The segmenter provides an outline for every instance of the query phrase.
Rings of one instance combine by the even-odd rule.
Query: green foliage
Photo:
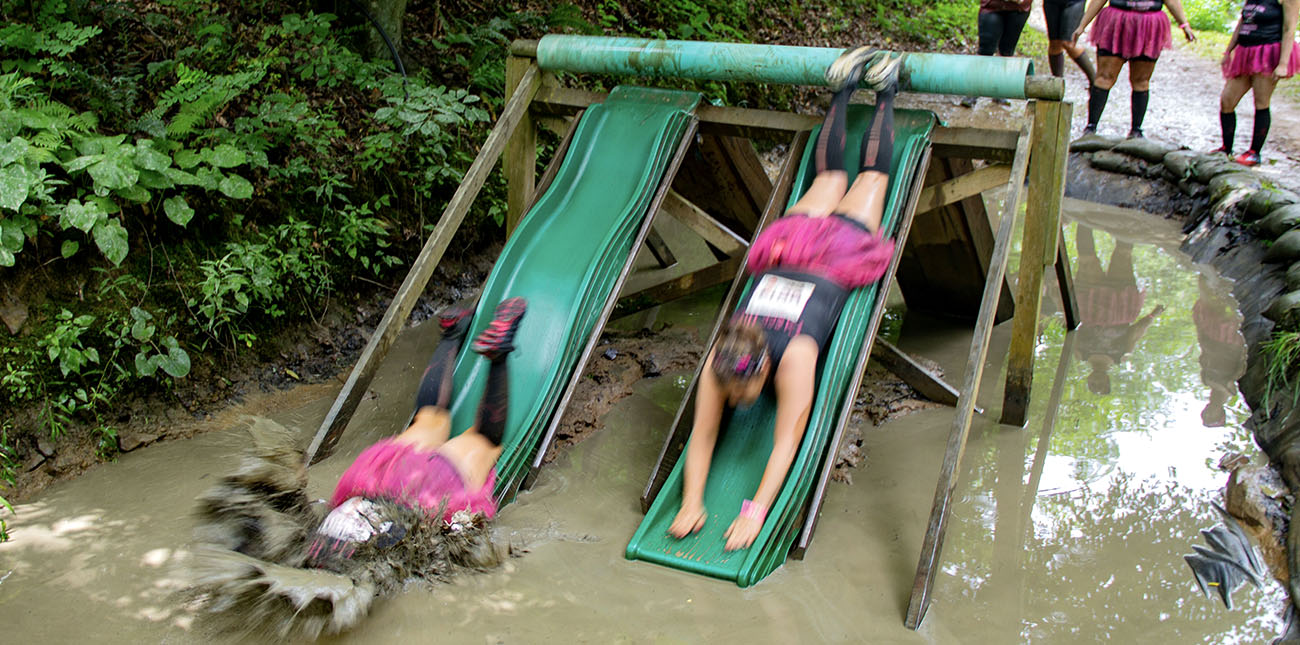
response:
[[[962,43],[973,39],[976,30],[979,0],[955,0],[943,2],[919,2],[915,0],[867,0],[864,4],[874,24],[881,28],[887,38],[929,42]]]
[[[1227,33],[1231,33],[1233,22],[1238,18],[1242,4],[1241,0],[1184,0],[1183,5],[1189,23],[1194,30]]]
[[[1286,391],[1291,383],[1292,376],[1300,366],[1300,331],[1275,331],[1269,340],[1265,341],[1261,347],[1266,357],[1267,375],[1264,397],[1267,403],[1276,393]],[[1294,390],[1292,404],[1300,399],[1300,389],[1290,388]]]

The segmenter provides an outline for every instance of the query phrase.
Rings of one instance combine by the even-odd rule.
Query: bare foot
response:
[[[699,531],[707,520],[707,513],[705,508],[701,506],[683,504],[669,529],[670,534],[679,539]]]

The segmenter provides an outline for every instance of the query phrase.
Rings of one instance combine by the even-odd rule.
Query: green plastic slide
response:
[[[818,471],[826,455],[847,391],[875,309],[884,305],[880,283],[855,290],[848,300],[820,360],[818,386],[804,439],[759,536],[749,548],[725,553],[723,534],[738,514],[743,500],[751,497],[757,489],[772,447],[775,400],[766,394],[749,407],[737,409],[719,435],[704,496],[709,518],[700,532],[679,540],[666,533],[680,506],[685,454],[677,463],[627,547],[626,558],[643,560],[708,576],[734,581],[744,588],[759,581],[782,564],[801,527],[800,517],[814,490]],[[892,236],[904,218],[909,194],[927,149],[936,118],[929,112],[898,110],[895,114],[895,155],[882,229]],[[809,188],[816,173],[812,163],[816,132],[807,145],[790,200],[790,206]],[[874,111],[873,107],[853,105],[848,114],[848,142],[859,142]],[[848,146],[845,163],[856,168],[859,155],[856,144]]]
[[[469,339],[485,329],[498,302],[516,295],[528,299],[528,309],[515,338],[516,349],[510,356],[510,405],[502,454],[497,465],[497,496],[505,495],[525,474],[570,376],[630,254],[654,194],[691,121],[700,97],[698,93],[618,86],[603,103],[586,109],[553,182],[522,220],[504,248],[481,293]],[[470,351],[466,342],[455,368],[456,397],[452,404],[453,432],[458,434],[473,425],[486,378],[488,362]]]

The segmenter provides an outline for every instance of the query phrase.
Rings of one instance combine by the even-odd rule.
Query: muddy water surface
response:
[[[1122,642],[1261,643],[1277,631],[1278,588],[1238,590],[1233,612],[1198,595],[1182,557],[1215,520],[1208,505],[1227,476],[1212,467],[1224,450],[1254,453],[1241,423],[1247,412],[1231,385],[1241,362],[1241,341],[1221,342],[1237,324],[1227,285],[1180,255],[1176,227],[1155,217],[1073,203],[1067,235],[1088,329],[1066,336],[1057,314],[1045,311],[1030,421],[1025,430],[996,425],[1001,367],[991,359],[980,403],[988,412],[973,429],[932,608],[919,633],[901,626],[952,410],[930,409],[863,431],[866,464],[854,474],[854,485],[832,484],[816,540],[804,561],[791,562],[749,590],[623,558],[624,546],[640,520],[637,498],[690,375],[676,371],[643,381],[605,417],[606,429],[563,453],[499,520],[500,534],[528,552],[499,571],[431,590],[418,589],[379,604],[368,621],[338,642],[446,641],[451,642],[897,642],[901,643]],[[14,642],[66,642],[94,635],[107,642],[209,642],[171,595],[189,531],[187,515],[194,497],[230,464],[242,438],[237,427],[230,427],[195,438],[149,447],[49,490],[17,511],[11,543],[0,545],[0,622]],[[312,469],[312,494],[323,498],[352,455],[405,422],[417,375],[435,334],[429,325],[408,331],[394,349],[334,457]],[[963,325],[904,314],[899,345],[960,375],[971,332]],[[275,411],[247,409],[308,432],[319,425],[334,392],[320,387],[284,394]],[[665,320],[706,326],[709,315],[677,315],[665,308]],[[997,331],[990,357],[1005,357],[1007,325]],[[697,301],[686,307],[707,312],[712,303]],[[1159,305],[1164,309],[1147,324],[1140,321]]]

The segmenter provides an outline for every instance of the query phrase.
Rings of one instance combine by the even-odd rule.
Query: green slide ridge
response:
[[[502,453],[497,465],[497,496],[503,496],[524,474],[576,364],[630,254],[658,186],[693,117],[699,93],[617,86],[604,103],[586,109],[553,182],[521,221],[503,249],[482,291],[468,338],[472,339],[487,326],[499,301],[516,295],[528,299],[528,309],[515,338],[516,349],[510,356],[510,405]],[[456,397],[452,403],[453,435],[474,426],[489,362],[468,350],[468,342],[458,358],[455,370]]]
[[[814,489],[819,468],[826,455],[859,356],[874,309],[883,305],[880,283],[853,290],[820,359],[818,386],[803,441],[759,536],[749,548],[726,553],[724,533],[739,512],[741,503],[756,491],[772,448],[775,399],[766,393],[751,406],[735,410],[728,425],[720,430],[705,493],[708,518],[700,532],[679,540],[666,533],[680,506],[685,453],[678,461],[626,549],[626,558],[643,560],[720,579],[732,580],[743,587],[755,584],[782,564],[801,527],[800,517]],[[895,153],[882,230],[893,237],[904,217],[910,191],[928,147],[936,117],[927,111],[898,110],[895,114]],[[816,131],[805,149],[789,206],[808,189],[815,175],[813,161]],[[870,106],[853,105],[848,114],[848,142],[859,142],[875,110]],[[853,144],[845,154],[848,167],[857,167],[859,152]]]

